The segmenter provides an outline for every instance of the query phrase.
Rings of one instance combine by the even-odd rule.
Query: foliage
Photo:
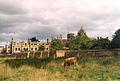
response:
[[[107,49],[111,48],[110,43],[110,41],[106,38],[97,39],[89,38],[85,36],[77,36],[76,39],[72,40],[70,40],[68,45],[70,49],[75,50],[82,50],[95,49]]]
[[[90,41],[93,41],[89,38],[85,36],[77,36],[75,39],[71,40],[69,40],[69,45],[68,45],[70,49],[74,50],[78,50],[89,49],[92,47],[92,42]]]
[[[92,44],[91,43],[91,39],[85,36],[77,36],[76,40],[76,44],[79,50],[80,49],[90,49]]]
[[[63,49],[64,45],[60,39],[53,39],[50,44],[50,50],[53,50],[51,51],[55,50],[59,50]]]
[[[44,51],[45,50],[45,46],[44,45],[40,45],[38,51]]]
[[[75,38],[74,34],[72,33],[70,33],[67,35],[68,41],[70,40],[74,40]]]
[[[113,36],[113,38],[111,44],[112,48],[120,48],[120,29],[118,29]]]
[[[99,39],[96,40],[95,38],[92,42],[93,42],[93,47],[92,45],[91,49],[107,49],[111,48],[110,43],[110,41],[106,38],[103,38]]]
[[[82,27],[80,31],[78,31],[78,33],[75,38],[74,34],[70,33],[72,34],[69,34],[69,37],[68,42],[65,46],[69,48],[71,50],[82,50],[97,49],[107,49],[111,48],[110,40],[107,38],[99,38],[101,39],[90,38],[88,37]],[[116,35],[117,39],[119,37],[120,39],[120,35]],[[120,41],[119,44],[117,45],[120,45]],[[115,33],[118,34],[120,33]],[[119,40],[114,40],[117,41]]]
[[[23,50],[21,48],[20,52],[23,53],[21,52],[26,52],[31,51],[27,49]]]

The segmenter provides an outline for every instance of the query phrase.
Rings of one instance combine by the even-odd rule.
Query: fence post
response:
[[[41,51],[40,59],[41,58],[43,57],[43,51]]]
[[[35,52],[33,52],[32,58],[36,57],[35,56]]]
[[[29,58],[30,52],[27,52],[27,58]]]
[[[49,56],[49,49],[48,51],[48,58]]]

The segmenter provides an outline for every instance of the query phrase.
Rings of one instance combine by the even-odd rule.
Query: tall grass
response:
[[[77,67],[70,66],[70,67],[63,68],[61,65],[61,64],[64,60],[66,57],[62,58],[58,58],[54,59],[53,58],[37,59],[38,58],[32,59],[27,59],[23,58],[17,59],[11,58],[13,59],[0,59],[0,81],[111,81],[115,80],[116,81],[120,81],[120,57],[92,57],[94,58],[86,57],[82,57],[78,58],[77,57],[79,66]]]

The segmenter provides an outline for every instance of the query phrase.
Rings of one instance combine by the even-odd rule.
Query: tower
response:
[[[28,50],[31,50],[31,41],[32,40],[28,39],[28,43],[29,47]]]
[[[81,26],[81,28],[78,32],[79,37],[80,36],[84,36],[87,37],[87,35],[84,29],[83,30],[83,26]]]
[[[5,48],[5,52],[8,53],[9,53],[8,50],[8,42],[6,42]]]
[[[13,53],[14,51],[14,42],[13,38],[11,38],[10,47],[10,53]]]
[[[74,39],[75,38],[74,33],[68,33],[67,35],[67,39],[70,40]]]
[[[62,40],[62,34],[60,34],[59,39]]]
[[[49,44],[49,39],[47,37],[47,44]]]

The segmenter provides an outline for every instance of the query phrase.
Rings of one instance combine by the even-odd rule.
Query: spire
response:
[[[59,39],[62,40],[62,34],[60,34]]]
[[[87,36],[85,30],[84,31],[83,26],[80,27],[82,28],[78,31],[78,35],[83,36]]]
[[[81,27],[81,30],[85,30],[83,28],[83,24]]]
[[[11,42],[14,42],[13,36],[11,39]]]
[[[13,40],[13,37],[10,39]]]

